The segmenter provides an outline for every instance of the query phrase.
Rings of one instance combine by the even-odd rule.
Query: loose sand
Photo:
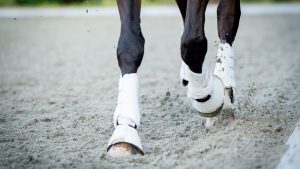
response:
[[[139,132],[144,145],[145,155],[122,159],[114,159],[107,156],[106,151],[107,142],[113,132],[112,117],[117,99],[117,89],[119,73],[115,52],[119,33],[119,21],[117,17],[73,18],[32,18],[0,19],[0,168],[225,168],[232,169],[275,168],[286,148],[284,144],[300,117],[300,65],[300,28],[299,15],[271,15],[269,16],[243,16],[234,46],[236,50],[236,73],[238,101],[235,112],[236,120],[227,125],[218,125],[212,129],[206,129],[203,125],[204,120],[195,112],[190,110],[190,104],[185,95],[185,89],[179,84],[180,53],[179,46],[182,23],[180,18],[169,17],[143,18],[142,26],[146,42],[144,60],[139,70],[140,82],[140,105],[142,116],[141,127]],[[218,42],[215,17],[207,17],[206,32],[209,42],[207,62],[212,70]]]

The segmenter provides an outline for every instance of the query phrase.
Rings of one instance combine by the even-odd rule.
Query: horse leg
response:
[[[180,11],[183,21],[184,23],[185,21],[186,12],[187,6],[187,0],[176,0],[177,5]]]
[[[179,8],[183,21],[184,25],[186,24],[185,22],[187,14],[187,9],[188,1],[186,0],[176,0],[176,2]],[[188,74],[187,69],[189,69],[187,65],[186,65],[184,61],[182,61],[180,72],[180,78],[183,86],[187,86],[188,84]],[[202,52],[200,51],[201,54],[199,56],[200,59],[205,57],[206,49],[208,47],[205,47],[206,39],[203,31],[203,35],[202,33],[201,36],[204,37],[202,41],[204,41],[204,45],[203,42],[201,46],[204,46],[204,48],[201,47]],[[204,3],[200,9],[203,13],[203,10],[205,13],[205,7],[207,2],[201,2]],[[204,18],[203,17],[205,15],[201,14],[200,14],[200,18],[202,16],[202,18],[200,19],[206,19]],[[184,29],[182,32],[182,39],[183,37]],[[199,51],[196,51],[195,54],[199,53]],[[203,26],[204,24],[204,20],[202,20]],[[201,23],[201,20],[196,21]],[[197,63],[201,63],[204,61],[201,61]],[[201,28],[201,26],[200,25],[200,29],[203,29],[205,28]],[[191,24],[188,24],[189,28],[190,27],[189,25]],[[184,42],[183,39],[182,42]],[[190,2],[193,3],[195,2]],[[199,4],[198,7],[199,9]],[[191,36],[193,36],[192,34]],[[180,46],[182,47],[182,45]],[[182,49],[184,48],[180,48]],[[203,54],[204,52],[204,56]],[[198,27],[199,29],[199,26]]]
[[[241,12],[240,7],[240,0],[221,0],[218,6],[217,11],[218,31],[219,37],[221,41],[221,43],[228,43],[231,47],[232,45],[234,40],[238,29]]]
[[[223,110],[224,114],[221,116],[223,122],[227,120],[231,121],[234,117],[233,110],[235,98],[235,91],[234,66],[234,52],[232,46],[234,40],[238,29],[239,21],[241,13],[240,8],[240,0],[221,0],[218,6],[217,11],[218,33],[220,40],[218,51],[216,64],[214,74],[220,78],[223,82],[225,90],[225,94]]]
[[[187,0],[176,0],[177,5],[180,11],[183,21],[184,24],[185,22],[186,13],[187,7]],[[182,61],[180,72],[180,79],[183,86],[187,86],[188,84],[188,80],[186,79],[188,79],[187,75],[188,77],[186,70],[187,65]],[[183,30],[182,29],[182,33],[181,35],[183,34]]]
[[[114,123],[115,129],[113,134],[109,141],[107,150],[109,155],[116,157],[120,157],[129,156],[133,154],[143,154],[143,149],[137,130],[140,123],[140,117],[138,101],[138,80],[137,71],[142,61],[144,50],[144,38],[141,31],[140,20],[141,0],[117,0],[121,23],[121,31],[118,43],[117,54],[118,62],[122,75],[119,81],[119,90],[118,103],[114,115]]]
[[[202,71],[202,65],[204,61],[207,50],[207,40],[204,32],[205,12],[208,1],[209,0],[188,0],[187,3],[186,14],[184,18],[184,30],[181,39],[181,56],[183,60],[188,66],[190,70],[196,73],[201,73]]]
[[[223,104],[224,92],[221,80],[211,74],[207,67],[204,63],[205,56],[207,51],[207,40],[204,31],[205,16],[205,12],[208,0],[188,0],[186,6],[186,13],[187,14],[183,15],[184,21],[184,30],[181,39],[181,55],[183,62],[184,68],[184,72],[186,72],[187,76],[188,97],[192,99],[192,106],[198,111],[201,116],[208,117],[213,117],[217,115],[221,111]]]

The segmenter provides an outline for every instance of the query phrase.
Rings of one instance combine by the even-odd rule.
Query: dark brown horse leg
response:
[[[209,0],[188,0],[186,5],[186,13],[185,17],[183,14],[184,22],[184,29],[181,40],[181,56],[184,62],[188,65],[191,70],[192,71],[196,73],[201,73],[202,71],[202,65],[204,61],[207,50],[207,40],[205,36],[204,29],[205,16],[205,12],[208,1]],[[179,9],[183,12],[184,12],[184,5]],[[180,2],[184,2],[182,1],[178,1],[177,3]]]
[[[183,19],[184,22],[185,20],[187,6],[187,0],[176,0],[176,2],[177,4]]]
[[[118,63],[123,77],[127,74],[137,73],[137,71],[142,61],[143,56],[144,52],[144,43],[145,41],[141,31],[140,22],[141,0],[117,0],[121,23],[121,31],[118,43],[117,52]],[[109,155],[116,157],[120,157],[129,156],[135,154],[143,154],[142,150],[141,150],[132,144],[126,142],[126,137],[130,137],[130,135],[126,136],[122,136],[123,141],[115,140],[117,142],[108,147],[108,151]],[[117,118],[117,125],[125,125],[128,127],[126,122],[118,121],[121,119]],[[129,104],[139,104],[135,103],[138,98],[133,101],[129,102]],[[130,88],[135,88],[135,86],[129,86],[129,89],[122,89],[125,90],[130,90]],[[116,128],[112,137],[112,139],[117,129]],[[123,111],[123,113],[130,110],[131,109]],[[134,124],[131,126],[135,126],[139,124]],[[131,131],[134,130],[129,128]],[[127,104],[125,102],[122,104]],[[129,119],[126,118],[125,121]],[[128,132],[127,130],[123,132]],[[120,92],[119,95],[120,98]]]
[[[144,43],[145,41],[141,31],[140,22],[141,0],[117,0],[118,7],[121,21],[121,33],[119,39],[117,51],[118,61],[120,69],[121,69],[122,75],[132,73],[136,73],[142,61],[143,56],[144,52]]]
[[[240,7],[240,0],[221,0],[218,6],[217,11],[218,31],[219,37],[222,43],[229,43],[231,46],[234,40],[238,29],[241,12]]]

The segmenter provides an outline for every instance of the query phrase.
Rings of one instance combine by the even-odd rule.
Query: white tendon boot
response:
[[[225,93],[224,105],[223,110],[229,109],[233,109],[235,98],[236,96],[235,91],[235,87],[234,68],[234,52],[232,47],[227,43],[221,43],[219,46],[218,51],[215,69],[214,71],[214,75],[218,76],[222,81],[224,85]]]
[[[189,80],[188,76],[188,72],[186,71],[190,68],[182,61],[180,72],[180,80],[183,86],[187,86]]]
[[[217,115],[221,110],[223,105],[224,97],[224,88],[221,80],[217,77],[211,74],[205,64],[203,64],[202,73],[195,73],[190,70],[187,65],[183,62],[181,70],[181,80],[185,80],[188,81],[187,85],[188,89],[187,94],[188,96],[191,100],[193,108],[194,108],[198,111],[201,116],[206,117],[213,117]]]
[[[236,96],[235,89],[234,68],[234,55],[233,48],[227,43],[221,43],[218,48],[218,51],[215,69],[214,71],[214,75],[218,77],[222,80],[224,87],[224,93],[225,91],[224,100],[223,110],[224,114],[221,116],[225,116],[226,117],[212,118],[207,118],[206,124],[204,125],[208,128],[211,128],[217,122],[215,121],[223,122],[223,123],[227,120],[231,121],[234,117],[233,111],[235,98]]]
[[[114,125],[115,129],[109,141],[107,150],[109,155],[118,157],[123,156],[128,156],[133,154],[130,149],[129,151],[124,148],[124,152],[122,149],[114,150],[110,150],[112,146],[118,143],[126,143],[133,146],[134,148],[138,150],[140,154],[143,154],[143,149],[140,138],[138,134],[137,129],[140,124],[140,117],[138,101],[138,76],[135,72],[131,74],[126,74],[122,77],[120,77],[119,84],[119,90],[118,103],[114,115]]]

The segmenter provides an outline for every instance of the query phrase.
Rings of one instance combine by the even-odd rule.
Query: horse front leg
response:
[[[225,122],[227,123],[234,119],[234,115],[233,113],[234,103],[236,99],[235,89],[234,66],[234,51],[232,47],[239,25],[239,21],[241,13],[240,6],[240,0],[221,0],[218,6],[217,10],[218,32],[220,40],[214,74],[219,77],[222,81],[224,85],[225,94],[223,110],[224,113],[222,113],[221,119],[223,123]]]
[[[184,1],[178,0],[177,3],[181,12],[184,22],[184,29],[181,40],[181,56],[183,61],[181,71],[181,78],[188,89],[187,95],[191,99],[193,108],[197,110],[201,116],[208,118],[208,121],[213,117],[219,114],[222,108],[224,100],[224,91],[222,83],[220,79],[212,75],[204,63],[205,57],[207,50],[207,41],[204,30],[205,16],[205,12],[208,0],[192,0]],[[184,2],[186,2],[186,9],[184,9]],[[184,15],[184,11],[186,12]]]
[[[187,1],[186,13],[184,17],[184,30],[181,39],[181,55],[182,59],[188,66],[191,71],[195,73],[201,73],[202,71],[202,65],[204,61],[207,50],[207,41],[204,30],[205,16],[205,12],[208,1],[209,0],[191,0]]]
[[[118,63],[121,70],[121,74],[119,82],[119,88],[118,103],[114,115],[114,125],[115,129],[109,141],[107,150],[109,155],[116,157],[120,157],[129,156],[133,154],[143,154],[143,149],[137,130],[140,124],[140,115],[138,101],[138,78],[137,71],[142,61],[144,50],[144,38],[141,31],[140,20],[141,0],[117,0],[121,23],[121,31],[118,43],[117,53]]]

